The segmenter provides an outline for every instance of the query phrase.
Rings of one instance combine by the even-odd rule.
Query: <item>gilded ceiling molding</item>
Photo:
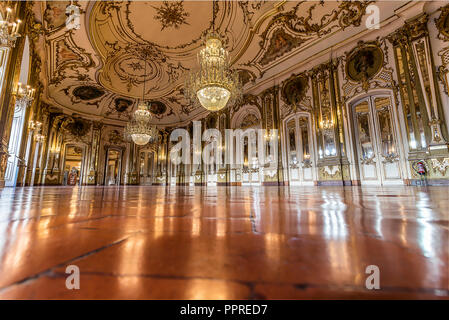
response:
[[[67,79],[74,79],[78,81],[92,81],[88,74],[89,68],[95,68],[95,64],[90,53],[87,53],[86,50],[76,45],[72,37],[73,30],[62,34],[54,38],[46,39],[46,43],[48,44],[48,50],[47,55],[49,63],[48,66],[50,78],[48,83],[57,86]]]
[[[250,23],[252,20],[255,13],[260,10],[263,5],[268,2],[270,2],[268,0],[256,1],[251,1],[245,0],[247,1],[239,1],[238,4],[242,10],[244,14],[244,23]]]
[[[211,21],[209,21],[208,26],[201,34],[199,37],[193,39],[186,43],[174,47],[164,46],[146,40],[139,34],[135,30],[135,28],[129,16],[130,12],[130,6],[133,1],[126,1],[126,9],[125,13],[126,25],[136,38],[140,40],[149,44],[152,44],[161,49],[166,49],[170,50],[177,49],[184,49],[195,44],[201,44],[206,34],[211,31],[213,26]],[[162,25],[161,31],[165,29],[165,28],[169,28],[171,24],[177,21],[178,28],[175,27],[175,29],[179,29],[182,24],[189,24],[187,23],[179,23],[182,19],[182,14],[184,18],[190,16],[190,13],[186,12],[182,4],[182,9],[182,11],[178,6],[177,8],[163,9],[164,14],[160,17],[159,11],[153,6],[158,12],[158,15],[154,16],[154,19],[159,21]],[[226,14],[226,10],[220,17],[218,14],[220,10],[220,6],[217,1],[218,0],[213,0],[214,5],[213,10],[217,17],[217,25],[223,23],[224,17]],[[177,2],[183,4],[182,1],[163,1],[168,3],[172,2],[175,3]],[[171,16],[174,12],[177,18]],[[221,38],[225,40],[225,37]],[[181,18],[178,16],[181,15]]]
[[[151,6],[156,9],[157,13],[153,18],[161,23],[161,32],[166,28],[172,28],[179,29],[180,26],[184,24],[188,24],[187,19],[190,14],[184,10],[183,1],[163,1],[162,5],[158,7]]]
[[[338,4],[338,6],[317,20],[316,15],[316,10],[330,4],[323,1],[318,2],[311,5],[306,9],[307,2],[303,1],[298,2],[290,11],[276,14],[271,20],[264,32],[261,33],[260,50],[258,54],[250,61],[243,65],[255,65],[259,70],[262,73],[275,61],[286,54],[301,46],[321,38],[335,31],[343,30],[350,26],[360,26],[362,19],[366,12],[366,7],[374,1],[344,1]],[[306,15],[302,14],[306,10]]]

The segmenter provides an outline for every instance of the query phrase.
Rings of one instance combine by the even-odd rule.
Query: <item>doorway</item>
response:
[[[403,184],[401,170],[399,162],[399,154],[397,140],[397,124],[393,112],[393,107],[390,96],[382,95],[365,97],[352,105],[357,160],[359,164],[360,179],[362,184],[373,184],[377,185],[392,184]]]
[[[144,150],[140,152],[140,184],[143,185],[152,185],[153,181],[154,171],[154,152],[152,151]]]
[[[63,185],[82,185],[82,170],[83,152],[83,148],[79,146],[71,145],[67,145],[65,149],[64,166],[64,170]]]
[[[313,185],[313,169],[312,165],[313,145],[311,134],[311,123],[309,114],[297,114],[286,121],[285,130],[287,158],[289,174],[289,180],[291,185]]]
[[[121,162],[122,154],[121,150],[113,149],[108,149],[106,156],[105,176],[104,185],[110,186],[113,185],[119,186],[121,181]]]

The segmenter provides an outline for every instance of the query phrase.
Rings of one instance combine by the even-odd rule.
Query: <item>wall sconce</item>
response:
[[[10,18],[12,10],[9,6],[6,10],[6,19],[0,19],[0,47],[7,47],[11,48],[15,47],[16,39],[21,36],[18,31],[21,21],[17,20],[16,22],[12,22]]]
[[[35,141],[39,143],[43,143],[45,140],[45,136],[39,133],[40,134],[36,134],[34,137]]]
[[[320,127],[324,134],[328,136],[332,135],[334,130],[334,125],[332,120],[322,120],[320,123]]]
[[[14,92],[13,93],[16,97],[16,101],[24,103],[28,105],[34,98],[35,94],[35,89],[31,87],[28,85],[24,85],[19,82]]]
[[[41,122],[37,121],[30,120],[29,122],[29,126],[28,126],[30,130],[39,130],[41,128],[42,124]]]

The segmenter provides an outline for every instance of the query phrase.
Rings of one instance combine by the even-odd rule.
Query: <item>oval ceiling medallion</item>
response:
[[[79,86],[74,89],[72,93],[74,96],[82,100],[90,100],[98,98],[104,95],[105,91],[99,88],[92,86]]]
[[[163,103],[159,101],[152,101],[149,103],[150,107],[150,111],[155,115],[161,115],[165,113],[167,109],[166,105]]]
[[[114,106],[116,111],[120,113],[125,112],[133,103],[133,101],[128,99],[122,98],[116,98],[114,101]]]
[[[352,80],[356,82],[363,82],[371,78],[377,74],[380,70],[384,62],[384,58],[382,50],[376,45],[368,44],[370,45],[359,46],[349,54],[348,61],[346,65],[346,72],[348,77]]]

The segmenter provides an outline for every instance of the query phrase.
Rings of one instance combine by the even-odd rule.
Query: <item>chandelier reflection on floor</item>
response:
[[[144,98],[145,92],[146,60],[146,53],[143,51],[145,68],[144,69],[144,75],[142,100],[138,104],[137,109],[134,113],[132,119],[127,124],[125,128],[125,136],[130,137],[135,144],[140,145],[144,145],[155,140],[157,136],[157,131],[156,127],[150,124],[152,117],[149,107]]]
[[[219,35],[215,31],[215,11],[213,7],[213,31],[206,36],[205,46],[198,54],[199,70],[190,74],[186,80],[185,89],[185,95],[188,100],[195,104],[199,104],[209,111],[217,111],[223,108],[228,104],[232,104],[235,100],[239,98],[241,93],[241,87],[237,72],[230,71],[229,64],[229,54],[227,50],[223,48],[223,45]]]

